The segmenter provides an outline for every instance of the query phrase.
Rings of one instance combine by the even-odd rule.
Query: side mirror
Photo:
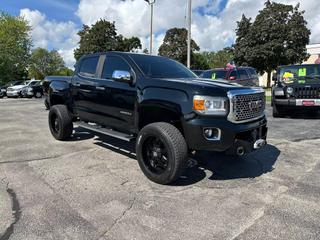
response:
[[[273,82],[276,82],[277,80],[277,75],[275,74],[273,74],[272,79]]]
[[[131,72],[120,70],[115,70],[112,75],[112,79],[116,80],[117,81],[125,82],[130,83],[132,81],[132,77],[130,73]]]

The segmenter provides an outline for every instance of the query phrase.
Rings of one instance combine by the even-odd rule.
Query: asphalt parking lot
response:
[[[290,119],[274,119],[269,116],[269,146],[240,159],[212,153],[199,153],[190,160],[190,166],[184,176],[173,186],[163,186],[152,183],[143,176],[134,157],[134,146],[111,138],[93,135],[80,128],[76,128],[73,138],[66,142],[59,142],[53,139],[48,129],[47,114],[41,100],[18,99],[0,99],[0,240],[75,239],[225,239],[320,239],[320,117],[305,119],[300,115]]]

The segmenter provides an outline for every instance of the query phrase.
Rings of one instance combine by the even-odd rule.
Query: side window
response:
[[[249,77],[249,76],[246,70],[242,69],[241,69],[239,70],[238,71],[238,79],[241,79],[239,80],[244,79],[248,79]]]
[[[98,64],[99,56],[94,56],[96,57],[89,57],[82,60],[79,72],[82,75],[88,77],[94,77],[96,72],[97,64]]]
[[[237,79],[238,75],[237,77],[237,71],[233,70],[233,72],[232,70],[229,76],[229,79]]]
[[[121,58],[119,57],[113,56],[109,56],[111,57],[106,57],[106,58],[103,69],[102,76],[103,79],[111,79],[112,77],[113,72],[116,70],[126,71],[130,72],[131,70],[131,69],[127,62]]]
[[[211,78],[213,73],[213,71],[207,71],[203,73],[202,73],[201,77],[206,78]]]

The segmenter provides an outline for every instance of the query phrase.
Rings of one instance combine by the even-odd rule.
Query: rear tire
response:
[[[188,150],[186,142],[180,131],[177,128],[170,124],[162,122],[153,123],[146,126],[140,131],[136,145],[136,150],[138,162],[141,169],[147,178],[156,183],[163,184],[169,184],[178,179],[185,169],[187,165],[188,154]]]
[[[72,118],[66,106],[64,105],[56,105],[50,108],[48,120],[49,122],[49,126],[51,133],[55,139],[60,140],[62,141],[67,139],[71,136],[73,129],[73,125]]]

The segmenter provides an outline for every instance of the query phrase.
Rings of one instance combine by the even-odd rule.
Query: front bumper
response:
[[[273,100],[273,104],[280,106],[288,107],[292,108],[309,107],[313,107],[320,108],[320,99],[278,99],[274,98]],[[310,102],[311,102],[315,103],[311,105]]]
[[[235,153],[237,146],[242,145],[245,147],[246,153],[250,152],[254,150],[254,145],[259,139],[266,140],[267,134],[267,121],[265,117],[263,117],[255,121],[246,123],[238,124],[230,122],[224,118],[218,119],[204,119],[198,118],[190,120],[186,120],[183,124],[184,131],[186,140],[189,148],[193,150],[200,150],[215,151],[222,152]],[[221,130],[220,140],[208,140],[204,135],[203,128],[217,128]]]
[[[6,95],[8,96],[6,97],[18,97],[20,95],[20,91],[7,91]]]

